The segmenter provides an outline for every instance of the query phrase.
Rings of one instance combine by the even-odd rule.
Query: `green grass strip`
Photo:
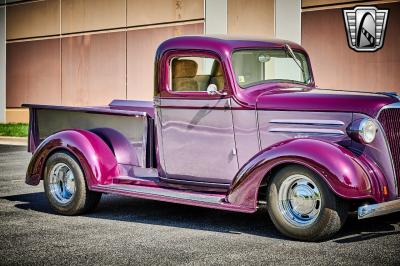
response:
[[[22,123],[9,123],[7,124],[0,124],[0,136],[4,136],[21,137],[26,137],[28,134],[28,124]]]

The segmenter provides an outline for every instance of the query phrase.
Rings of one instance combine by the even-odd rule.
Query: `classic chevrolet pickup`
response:
[[[183,36],[167,40],[159,46],[155,59],[154,102],[123,100],[115,100],[105,107],[77,107],[34,105],[23,105],[30,108],[29,151],[34,153],[27,171],[26,184],[38,185],[43,178],[45,193],[52,208],[62,215],[76,215],[94,209],[104,192],[129,196],[239,212],[252,213],[261,205],[266,204],[272,221],[280,232],[292,238],[307,241],[315,241],[328,238],[340,230],[350,211],[357,211],[360,219],[384,214],[400,210],[399,188],[400,172],[400,98],[394,94],[355,92],[316,88],[308,54],[299,44],[277,40],[252,40],[221,37]]]

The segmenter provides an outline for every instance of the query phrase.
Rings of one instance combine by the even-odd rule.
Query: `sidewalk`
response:
[[[27,137],[12,137],[0,136],[0,145],[10,145],[23,146],[27,146]]]

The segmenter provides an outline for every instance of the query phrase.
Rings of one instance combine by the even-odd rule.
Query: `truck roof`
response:
[[[282,48],[285,44],[289,44],[293,49],[305,52],[304,48],[298,44],[290,41],[278,39],[263,39],[259,37],[229,36],[231,35],[193,35],[189,36],[182,36],[171,38],[163,42],[158,49],[156,55],[158,59],[165,52],[169,50],[180,49],[189,49],[210,50],[218,53],[222,57],[229,55],[233,50],[249,48]]]

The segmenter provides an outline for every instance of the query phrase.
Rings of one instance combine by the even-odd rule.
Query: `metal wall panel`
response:
[[[204,0],[162,0],[164,1],[156,0],[127,0],[127,25],[130,26],[145,25],[169,22],[173,22],[197,19],[204,19]]]
[[[7,20],[7,40],[41,36],[56,35],[60,33],[60,0],[45,0],[41,1],[29,2],[7,6],[6,18]]]
[[[125,0],[62,0],[62,33],[80,32],[94,30],[98,30],[114,28],[125,27],[126,25],[126,4]]]
[[[274,32],[275,28],[274,23],[275,19],[274,15],[275,11],[274,4],[274,0],[228,0],[228,34],[234,34],[258,36],[266,38],[270,37],[274,37]]]
[[[375,52],[356,52],[348,47],[342,9],[334,9],[318,11],[302,12],[302,44],[306,49],[310,56],[317,85],[321,87],[351,90],[372,91],[376,92],[383,91],[395,91],[400,92],[400,54],[398,51],[398,46],[400,42],[400,3],[378,5],[377,8],[389,8],[390,10],[383,48]]]
[[[70,37],[63,38],[62,43],[62,104],[74,106],[101,105],[107,104],[114,99],[124,99],[126,95],[125,85],[126,81],[126,32],[115,32],[113,33],[107,33]]]
[[[341,4],[359,2],[367,2],[364,0],[302,0],[302,7],[305,8],[317,6],[333,5],[337,4]]]
[[[127,99],[135,99],[150,100],[153,98],[154,70],[154,59],[156,50],[161,42],[171,37],[179,35],[198,34],[203,34],[203,23],[192,24],[144,29],[138,30],[132,30],[127,32]]]
[[[7,98],[7,107],[20,107],[22,103],[53,104],[61,104],[60,73],[60,39],[49,39],[46,40],[11,43],[7,43],[6,74]]]

